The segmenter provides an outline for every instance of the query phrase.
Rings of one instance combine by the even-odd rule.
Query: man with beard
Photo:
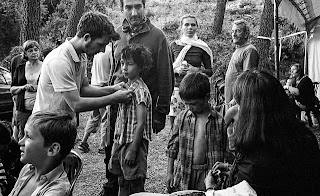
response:
[[[225,78],[225,103],[227,104],[227,108],[230,106],[234,105],[234,103],[229,101],[233,100],[233,85],[238,75],[242,72],[251,69],[257,68],[258,66],[259,56],[255,47],[248,41],[250,33],[250,29],[245,20],[238,20],[233,22],[232,31],[231,30],[232,40],[235,45],[236,45],[236,49],[233,54],[229,63]]]
[[[77,34],[72,38],[67,40],[57,48],[48,54],[43,63],[39,80],[35,104],[33,109],[33,113],[38,111],[62,109],[74,113],[88,111],[100,108],[110,104],[114,104],[128,101],[131,97],[132,92],[124,89],[124,82],[113,86],[98,87],[89,85],[86,73],[87,63],[87,55],[92,56],[99,52],[104,52],[106,45],[112,40],[114,41],[120,39],[119,34],[115,32],[113,26],[104,14],[97,12],[88,12],[83,15],[80,20],[77,27]]]
[[[114,58],[115,62],[111,69],[111,84],[116,84],[124,80],[123,76],[121,72],[120,55],[122,50],[126,45],[134,43],[143,45],[151,51],[153,62],[150,69],[142,73],[142,78],[148,87],[152,98],[152,124],[153,132],[158,133],[163,129],[165,125],[166,115],[168,114],[170,106],[170,100],[172,93],[174,76],[173,78],[172,58],[169,45],[163,32],[159,28],[155,27],[145,15],[145,6],[146,0],[120,0],[120,4],[124,19],[121,26],[116,29],[116,32],[120,34],[120,39],[115,44]],[[116,117],[117,117],[117,106],[113,105],[111,108],[111,114],[110,118],[111,130],[109,136],[109,143],[105,150],[106,158],[104,160],[107,165],[111,156],[111,151],[113,140],[113,135]],[[117,195],[118,190],[117,177],[110,173],[106,168],[106,176],[109,182],[105,184],[101,195]]]

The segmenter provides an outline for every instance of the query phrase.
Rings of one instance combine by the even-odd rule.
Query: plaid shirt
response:
[[[136,113],[137,109],[137,105],[142,103],[146,105],[147,109],[146,120],[143,133],[143,138],[147,139],[147,140],[151,141],[152,127],[152,101],[150,93],[147,86],[141,78],[133,82],[127,89],[134,91],[134,95],[131,102],[127,103],[123,103],[119,104],[119,108],[115,128],[115,135],[114,137],[116,142],[120,144],[127,144],[132,142],[134,137],[134,133],[136,129],[137,123],[137,115]]]
[[[196,117],[191,111],[187,109],[179,114],[176,118],[175,122],[171,131],[171,137],[169,141],[166,153],[168,157],[176,159],[174,167],[174,183],[175,187],[181,187],[182,190],[187,190],[189,185],[193,159],[194,145]],[[206,156],[208,167],[210,170],[216,161],[225,161],[227,154],[227,134],[224,128],[224,122],[223,117],[219,113],[212,109],[208,116],[208,120],[206,124],[206,141],[207,149]]]

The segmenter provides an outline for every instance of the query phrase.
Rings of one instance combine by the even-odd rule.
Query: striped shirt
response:
[[[7,183],[6,172],[4,167],[1,161],[1,158],[0,161],[0,196],[2,192],[2,195],[6,190]]]
[[[196,116],[188,109],[180,113],[179,113],[171,130],[171,135],[166,152],[168,157],[176,159],[174,167],[174,186],[179,187],[183,190],[187,190],[189,185],[193,159],[194,145],[195,134]],[[206,142],[207,148],[206,157],[207,161],[208,169],[211,169],[215,162],[218,161],[224,162],[228,155],[227,148],[227,134],[224,128],[224,121],[222,115],[212,109],[208,116],[208,120],[206,124],[206,133],[205,138],[207,138]]]
[[[127,144],[132,142],[133,140],[137,124],[137,106],[142,103],[147,107],[146,120],[143,133],[143,137],[149,141],[151,141],[152,127],[152,101],[151,96],[149,90],[147,86],[141,78],[139,78],[130,85],[128,83],[128,89],[133,91],[134,95],[132,99],[129,103],[121,103],[119,106],[117,118],[115,128],[115,134],[114,138],[116,143],[123,144]]]

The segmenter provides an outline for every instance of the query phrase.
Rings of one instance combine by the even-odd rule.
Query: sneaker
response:
[[[88,153],[90,150],[88,143],[84,142],[81,142],[78,147],[78,149],[82,151],[84,153]]]

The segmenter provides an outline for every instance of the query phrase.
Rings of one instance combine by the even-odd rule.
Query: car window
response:
[[[12,80],[11,81],[11,76],[10,72],[7,71],[3,69],[0,69],[0,84],[6,84],[10,85]]]

